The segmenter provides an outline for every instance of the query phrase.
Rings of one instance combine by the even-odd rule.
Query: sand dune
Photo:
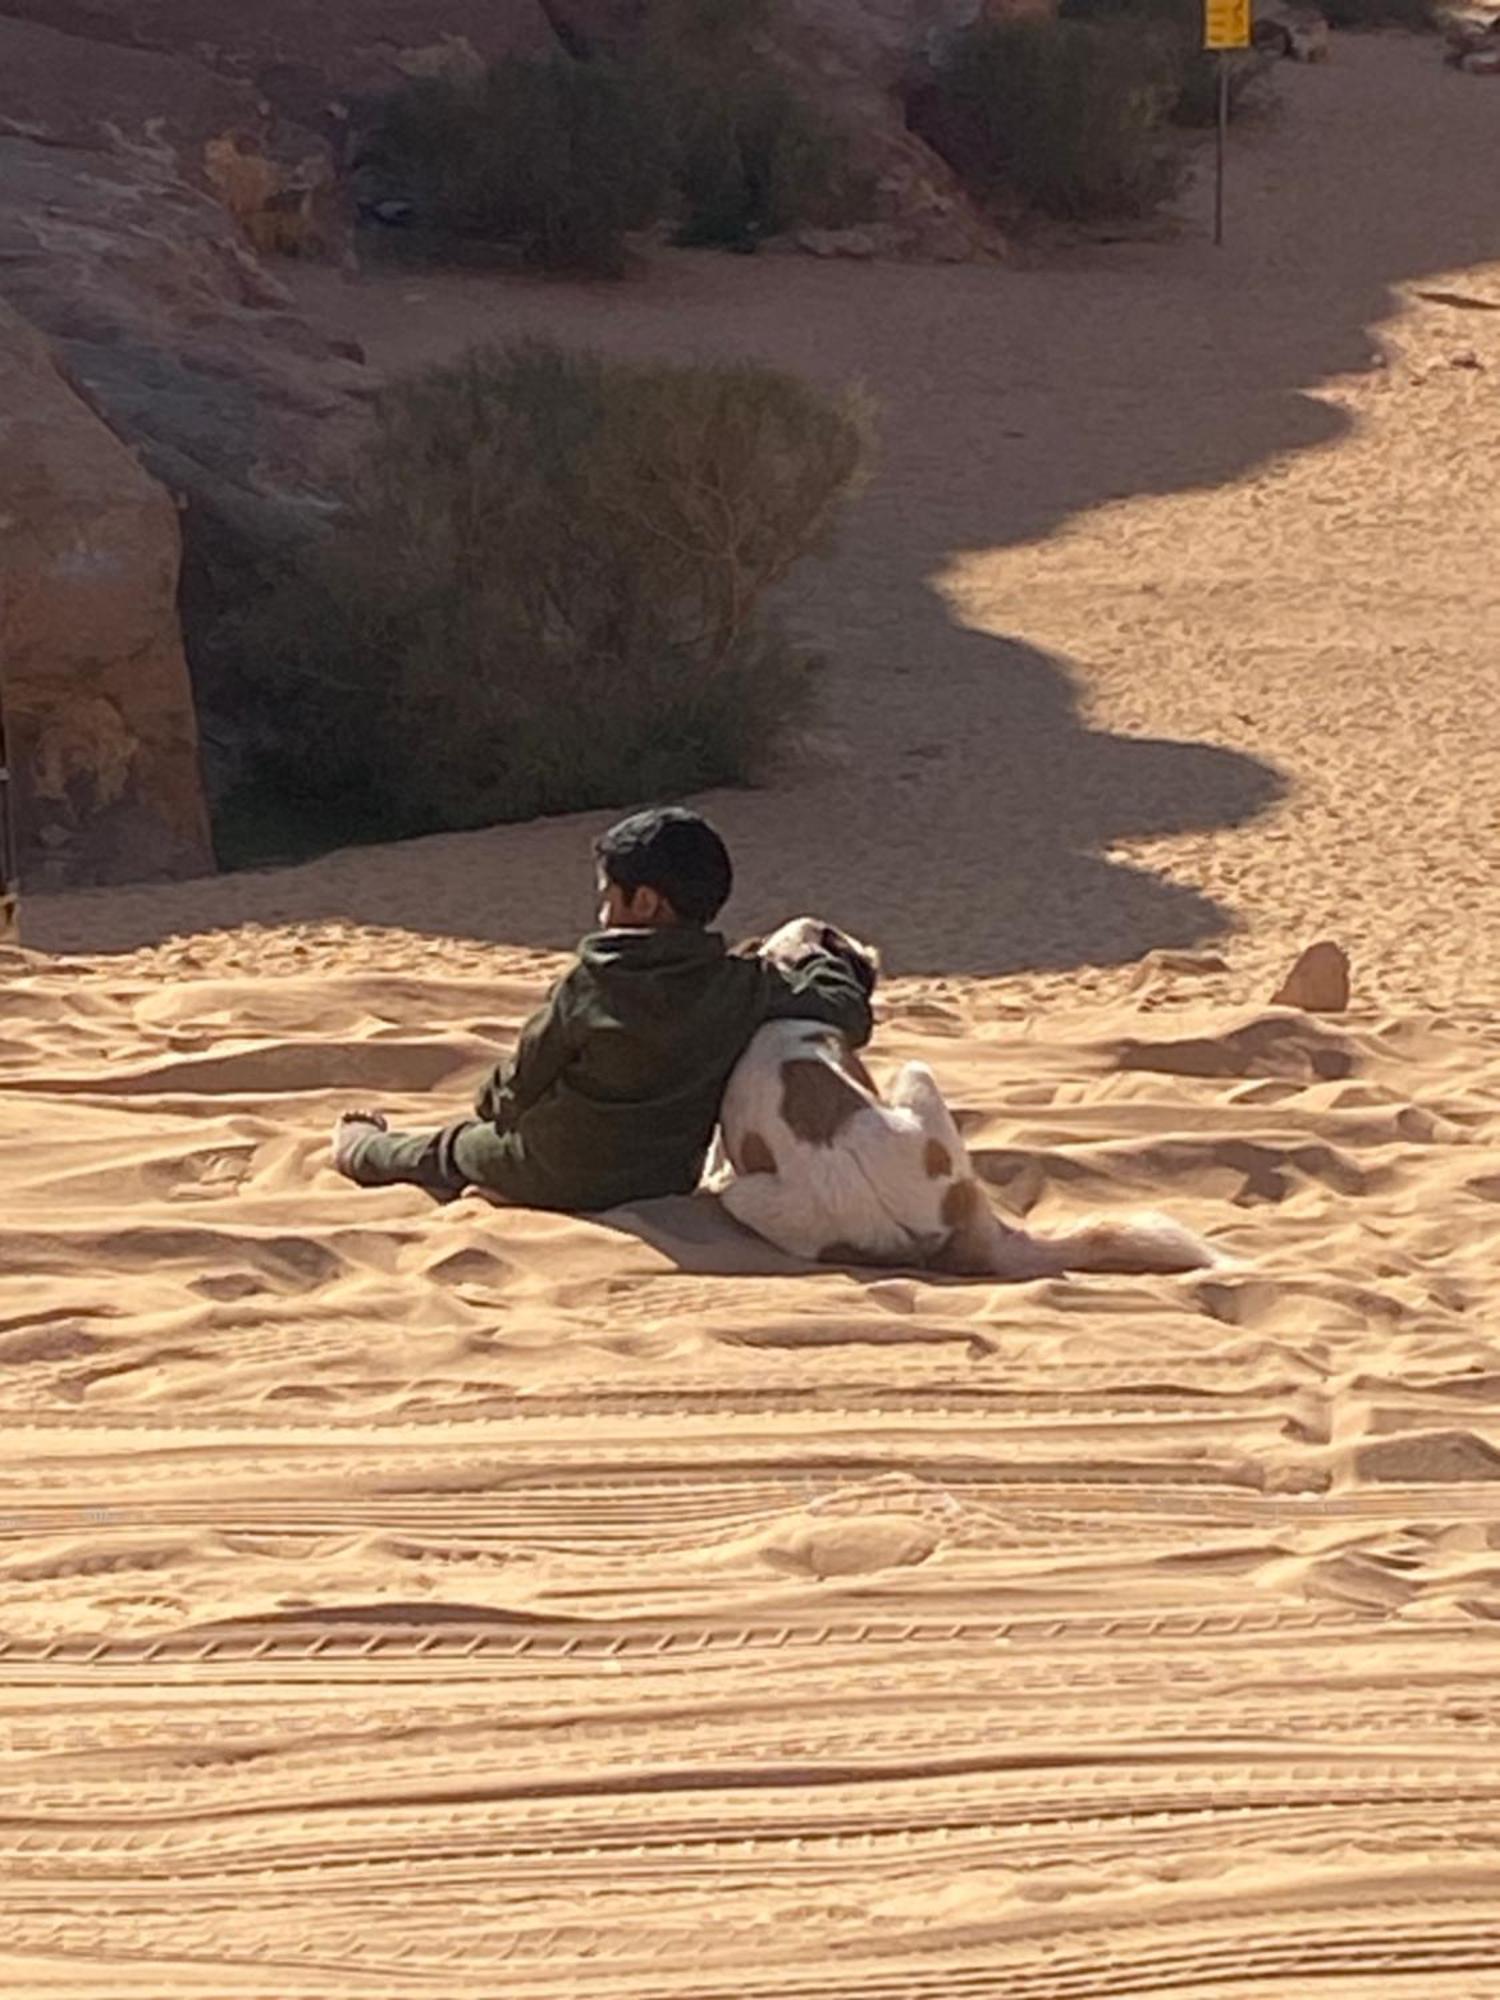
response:
[[[889,948],[875,1066],[931,1061],[998,1203],[1044,1226],[1149,1204],[1206,1233],[1231,1261],[1198,1276],[988,1285],[792,1267],[693,1200],[583,1221],[350,1189],[323,1164],[327,1125],[352,1102],[432,1120],[507,1043],[587,912],[586,821],[348,852],[293,871],[29,905],[30,952],[0,959],[0,1985],[20,2000],[709,2000],[1500,1999],[1500,874],[1494,866],[1498,331],[1453,298],[1500,301],[1492,84],[1444,73],[1430,47],[1377,39],[1288,79],[1286,118],[1243,146],[1225,257],[1195,239],[1076,250],[1060,269],[927,273],[680,259],[631,292],[390,280],[308,287],[386,361],[539,324],[642,351],[745,347],[837,376],[862,367],[887,398],[888,460],[837,561],[792,608],[835,652],[833,742],[768,792],[715,802],[745,872],[736,923],[784,915],[788,889]],[[1267,1003],[1295,949],[1330,930],[1353,950],[1352,1009],[1313,1017]]]
[[[7,1390],[0,1501],[1,1929],[9,1992],[80,1995],[759,1994],[1265,1994],[1496,1992],[1500,1475],[1500,1025],[1487,1011],[1364,1010],[1321,1020],[1202,994],[1215,975],[1149,971],[1134,1000],[1033,1015],[1008,987],[899,982],[885,996],[880,1056],[936,1063],[998,1201],[1041,1222],[1153,1202],[1210,1233],[1236,1264],[1201,1277],[966,1286],[898,1275],[799,1271],[695,1201],[584,1222],[347,1188],[321,1162],[326,1123],[353,1088],[419,1117],[503,1041],[539,987],[534,957],[417,940],[283,933],[284,970],[251,972],[259,940],[194,945],[195,979],[166,950],[117,965],[8,964],[0,1097],[0,1359]]]

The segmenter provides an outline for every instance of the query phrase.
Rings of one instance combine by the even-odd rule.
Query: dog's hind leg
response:
[[[931,1069],[916,1061],[905,1066],[893,1081],[886,1100],[892,1108],[907,1112],[917,1120],[922,1172],[936,1205],[935,1222],[942,1235],[941,1247],[928,1259],[930,1267],[952,1275],[971,1276],[1033,1276],[1033,1247],[1025,1232],[1010,1228],[995,1214],[985,1190],[976,1177],[963,1140]]]
[[[776,1174],[731,1176],[720,1197],[724,1210],[740,1224],[787,1255],[810,1261],[816,1259],[823,1246],[815,1225],[810,1228],[805,1197],[799,1200]]]
[[[1001,1219],[975,1174],[963,1140],[931,1070],[923,1063],[910,1063],[895,1078],[887,1101],[915,1115],[922,1129],[924,1170],[943,1187],[941,1218],[947,1238],[931,1267],[954,1275],[1028,1279],[1054,1273],[1063,1268],[1053,1247]]]
[[[894,1109],[909,1111],[918,1121],[924,1142],[924,1167],[930,1179],[960,1178],[968,1173],[967,1155],[963,1139],[940,1091],[934,1073],[926,1064],[914,1062],[904,1065],[891,1082],[885,1101]]]

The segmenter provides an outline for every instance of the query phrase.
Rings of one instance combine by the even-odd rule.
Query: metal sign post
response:
[[[1218,88],[1214,228],[1214,244],[1221,247],[1224,240],[1224,200],[1229,109],[1229,52],[1249,48],[1252,40],[1251,0],[1204,0],[1204,49],[1217,54],[1217,84]]]
[[[1214,240],[1215,246],[1222,246],[1224,239],[1224,194],[1229,108],[1229,83],[1226,53],[1219,51],[1217,58],[1217,122]]]

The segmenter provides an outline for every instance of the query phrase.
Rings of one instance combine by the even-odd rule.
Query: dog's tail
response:
[[[1145,1276],[1150,1272],[1177,1272],[1181,1270],[1210,1270],[1219,1260],[1213,1246],[1171,1218],[1148,1210],[1137,1216],[1124,1216],[1120,1222],[1083,1222],[1074,1230],[1066,1230],[1057,1236],[1033,1236],[1035,1247],[1053,1257],[1055,1270],[1106,1270],[1128,1276]]]
[[[1054,1235],[1040,1234],[1006,1224],[990,1208],[976,1182],[973,1199],[943,1258],[946,1267],[970,1275],[988,1275],[1020,1280],[1082,1272],[1125,1275],[1174,1274],[1215,1267],[1224,1261],[1209,1243],[1167,1216],[1147,1211],[1119,1220],[1098,1219]]]
[[[1212,1246],[1184,1226],[1163,1215],[1148,1211],[1118,1221],[1096,1220],[1051,1237],[1026,1234],[1031,1253],[1043,1266],[1038,1276],[1072,1271],[1134,1275],[1180,1273],[1214,1267],[1220,1260]]]

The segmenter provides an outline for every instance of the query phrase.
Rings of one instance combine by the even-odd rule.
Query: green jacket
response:
[[[463,1148],[474,1174],[516,1200],[551,1208],[594,1211],[645,1198],[690,1192],[699,1182],[729,1075],[757,1029],[771,1019],[806,1018],[837,1026],[859,1047],[869,1039],[872,1023],[869,1001],[848,969],[833,957],[818,958],[792,975],[757,957],[733,957],[719,933],[676,927],[657,931],[615,930],[589,936],[580,946],[577,962],[522,1031],[514,1059],[497,1067],[478,1093],[475,1110],[493,1131],[470,1128]]]

